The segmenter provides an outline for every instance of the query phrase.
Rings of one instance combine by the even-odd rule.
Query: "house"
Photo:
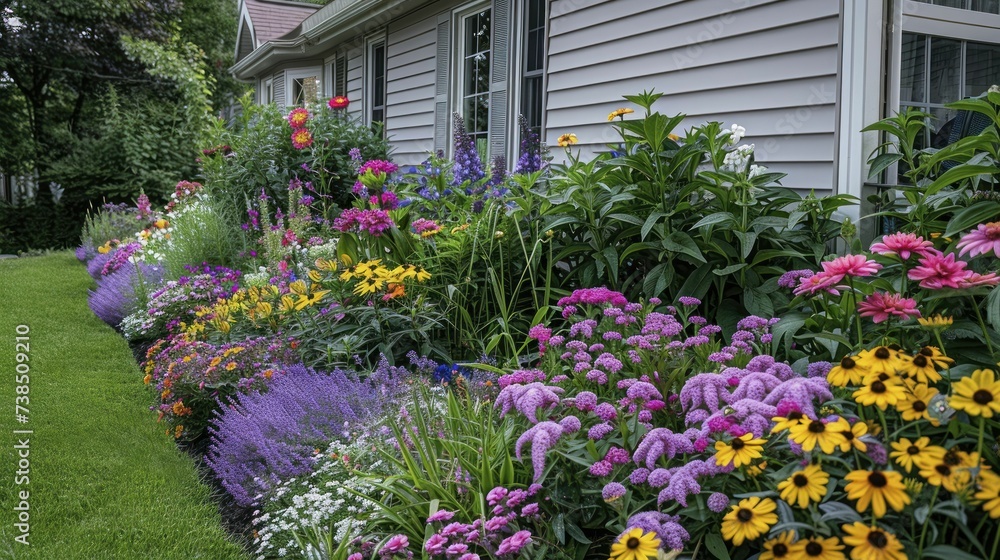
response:
[[[258,101],[286,107],[342,94],[351,99],[350,113],[365,122],[382,121],[400,162],[418,163],[434,150],[450,150],[450,114],[458,111],[483,150],[515,160],[518,144],[517,114],[523,114],[550,147],[562,133],[574,132],[584,153],[602,150],[617,138],[605,115],[626,104],[620,96],[652,89],[666,93],[656,107],[666,114],[686,113],[685,127],[712,119],[744,126],[759,163],[789,175],[782,183],[804,192],[871,195],[866,159],[881,139],[874,133],[860,133],[861,128],[907,106],[923,108],[938,118],[934,127],[944,126],[955,114],[943,104],[982,92],[1000,80],[1000,1],[991,0],[335,0],[322,7],[279,0],[241,0],[240,32],[233,75],[254,84]]]

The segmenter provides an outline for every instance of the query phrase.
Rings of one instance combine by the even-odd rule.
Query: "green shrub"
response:
[[[30,203],[16,206],[0,202],[0,253],[16,253],[32,250],[66,248],[74,246],[79,240],[79,233],[84,220],[84,213],[67,205],[53,202],[50,196],[43,194]]]

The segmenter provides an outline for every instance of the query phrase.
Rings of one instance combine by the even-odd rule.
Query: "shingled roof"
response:
[[[255,48],[271,40],[284,36],[300,25],[303,20],[317,11],[322,6],[311,4],[279,0],[243,0],[251,22],[256,43]]]

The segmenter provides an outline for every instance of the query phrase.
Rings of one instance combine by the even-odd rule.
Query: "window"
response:
[[[1000,0],[915,0],[918,2],[940,6],[997,14],[1000,13]]]
[[[302,106],[318,101],[322,87],[321,75],[322,71],[321,67],[288,70],[285,73],[285,107]]]
[[[262,90],[261,100],[261,104],[268,104],[274,102],[273,85],[273,79],[266,79],[264,83]]]
[[[899,98],[900,108],[916,107],[932,115],[931,130],[926,133],[921,146],[941,147],[947,144],[950,127],[958,111],[943,106],[959,99],[981,95],[993,84],[1000,83],[1000,44],[981,43],[951,38],[904,32],[902,37]]]
[[[467,133],[474,139],[479,155],[487,158],[489,143],[491,39],[491,10],[487,8],[461,14],[458,20],[457,47],[458,75],[457,108],[463,118]]]
[[[386,96],[386,50],[385,41],[381,39],[370,43],[368,49],[369,55],[368,68],[369,72],[368,87],[369,94],[368,99],[368,109],[369,123],[384,122],[385,118]]]
[[[526,12],[523,19],[525,24],[523,42],[524,55],[520,99],[520,112],[526,119],[531,130],[541,138],[543,103],[543,82],[545,55],[546,14],[546,0],[527,0],[526,5]]]

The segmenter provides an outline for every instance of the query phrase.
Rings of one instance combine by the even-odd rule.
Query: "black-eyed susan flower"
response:
[[[716,451],[715,460],[718,465],[725,466],[731,463],[738,468],[744,465],[750,465],[754,459],[761,458],[763,446],[767,441],[764,439],[755,439],[752,433],[748,433],[738,437],[734,437],[730,442],[716,441],[715,446]]]
[[[843,542],[849,546],[853,547],[850,556],[852,560],[907,560],[904,547],[895,535],[877,527],[868,525],[862,522],[855,522],[851,524],[846,524],[841,527],[846,534],[843,538]]]
[[[849,429],[842,432],[844,440],[840,445],[841,452],[848,452],[853,448],[863,453],[867,452],[867,445],[860,438],[868,433],[868,425],[863,422],[855,422]]]
[[[930,444],[930,438],[925,436],[911,442],[908,438],[901,438],[896,442],[891,442],[891,446],[893,450],[889,455],[899,466],[909,471],[913,469],[916,461],[922,457],[922,453],[927,449]]]
[[[953,393],[949,400],[949,405],[956,410],[962,410],[973,416],[981,416],[985,418],[992,418],[994,414],[1000,413],[1000,383],[992,370],[986,369],[974,371],[971,376],[963,378],[952,385]]]
[[[800,540],[793,545],[792,550],[793,558],[799,559],[822,560],[847,560],[843,553],[844,546],[837,537],[824,538],[819,536],[815,536],[807,539]]]
[[[880,471],[854,470],[843,478],[848,481],[845,489],[849,499],[857,500],[856,509],[860,514],[871,508],[874,516],[880,518],[886,514],[887,506],[896,511],[900,511],[912,501],[907,492],[900,473],[893,471]]]
[[[974,495],[975,499],[983,502],[982,506],[992,519],[1000,518],[1000,476],[991,471],[981,470],[977,482],[977,490]]]
[[[737,505],[732,506],[731,510],[724,516],[721,526],[722,537],[739,547],[743,542],[753,540],[768,532],[771,526],[778,522],[778,517],[775,512],[777,505],[774,500],[769,498],[752,497],[741,500]]]
[[[784,531],[774,538],[768,540],[763,543],[763,550],[760,556],[760,560],[778,560],[790,558],[792,552],[791,548],[795,541],[794,535],[794,531]]]
[[[868,370],[857,362],[855,356],[846,356],[841,359],[840,363],[833,367],[827,375],[827,380],[831,385],[839,387],[853,386],[860,385]]]
[[[900,365],[899,352],[886,346],[879,346],[868,350],[864,350],[860,352],[855,360],[858,364],[867,369],[869,373],[882,373],[895,374]]]
[[[661,542],[654,532],[646,532],[640,528],[630,528],[623,533],[616,542],[611,544],[610,560],[645,560],[656,557]]]
[[[901,379],[894,375],[883,372],[868,376],[861,387],[852,394],[856,402],[862,405],[869,406],[873,405],[884,411],[890,406],[894,406],[906,397],[905,389]]]
[[[382,289],[386,283],[384,279],[373,276],[362,280],[355,285],[353,291],[356,295],[363,296],[372,294]]]
[[[578,142],[577,136],[572,133],[568,133],[562,135],[558,137],[557,142],[560,147],[568,147],[574,145]]]
[[[932,330],[937,330],[935,329],[943,330],[949,327],[953,324],[953,317],[946,317],[939,314],[932,315],[934,316],[923,318],[918,318],[918,323],[923,327]]]
[[[971,474],[970,469],[972,465],[967,454],[956,449],[949,450],[936,446],[929,446],[915,462],[919,470],[919,474],[930,484],[934,486],[939,486],[950,492],[958,492],[965,489],[971,483]]]
[[[634,113],[634,110],[630,108],[619,108],[609,114],[608,119],[609,122],[614,120],[615,118],[624,117],[624,115]]]
[[[824,453],[831,454],[844,440],[843,432],[850,429],[850,424],[844,419],[839,417],[835,420],[830,421],[816,420],[804,421],[790,428],[789,438],[801,446],[804,451],[810,452],[818,446]]]
[[[422,267],[418,265],[414,270],[414,277],[418,282],[422,282],[430,278],[431,274]]]
[[[930,402],[938,393],[937,389],[921,383],[914,383],[907,387],[906,398],[896,404],[896,408],[900,413],[903,419],[908,421],[925,420],[935,425],[939,424],[938,420],[930,415],[929,410]]]
[[[800,410],[791,410],[784,416],[777,416],[772,418],[772,420],[776,425],[771,428],[771,433],[778,433],[784,430],[789,429],[803,421],[809,421],[809,418],[804,415]]]
[[[794,473],[787,479],[779,483],[777,487],[781,499],[788,503],[804,509],[812,502],[820,502],[826,494],[829,475],[818,465],[810,465]]]
[[[934,359],[921,351],[914,356],[910,357],[903,355],[901,359],[901,371],[903,375],[920,383],[929,384],[938,382],[942,377],[938,370],[937,363]]]

